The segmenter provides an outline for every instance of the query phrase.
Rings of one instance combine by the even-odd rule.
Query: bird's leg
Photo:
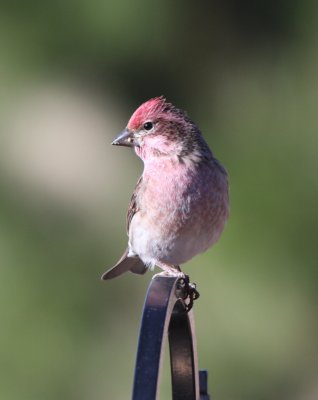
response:
[[[170,265],[159,261],[155,264],[164,271],[161,271],[163,272],[154,275],[152,279],[153,279],[157,276],[163,276],[168,277],[166,276],[174,277],[185,278],[185,274],[181,271],[180,266],[178,266]]]
[[[200,295],[196,288],[196,284],[190,282],[189,276],[184,274],[181,270],[180,266],[176,265],[171,265],[163,263],[159,261],[155,264],[160,267],[163,271],[160,273],[153,275],[152,279],[158,276],[161,277],[175,277],[179,278],[177,282],[176,291],[176,295],[181,297],[184,302],[185,309],[188,313],[192,309],[194,301],[200,297]]]

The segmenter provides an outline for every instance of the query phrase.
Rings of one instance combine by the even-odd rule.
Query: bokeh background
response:
[[[110,1],[102,0],[12,1],[2,0],[0,8],[0,192],[0,256],[1,264],[0,295],[0,398],[5,400],[102,399],[122,400],[130,398],[141,309],[151,274],[141,277],[129,274],[110,282],[100,282],[100,274],[115,262],[126,246],[125,215],[129,198],[142,169],[142,163],[129,149],[110,147],[111,139],[125,126],[130,115],[140,103],[153,96],[165,95],[169,101],[186,110],[199,125],[214,152],[229,172],[231,188],[231,216],[221,241],[213,249],[189,262],[184,269],[198,285],[201,296],[195,308],[200,367],[209,370],[209,389],[216,400],[314,400],[318,398],[317,228],[318,72],[318,3],[310,0],[224,1]],[[170,398],[169,376],[166,367],[161,392],[161,400]]]

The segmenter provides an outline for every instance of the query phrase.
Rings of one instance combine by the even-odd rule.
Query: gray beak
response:
[[[134,136],[133,132],[132,132],[127,129],[125,129],[119,134],[111,144],[114,145],[125,146],[129,147],[133,147],[134,145]]]

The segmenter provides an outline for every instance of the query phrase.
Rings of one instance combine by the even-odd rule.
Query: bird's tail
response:
[[[127,248],[125,252],[123,255],[117,263],[111,268],[104,273],[101,278],[103,280],[107,280],[115,278],[128,271],[130,271],[137,274],[144,274],[147,270],[147,268],[142,261],[138,256],[130,257],[128,257],[128,250]]]

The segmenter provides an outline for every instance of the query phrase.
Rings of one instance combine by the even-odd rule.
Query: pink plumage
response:
[[[208,249],[219,239],[228,216],[228,184],[226,171],[214,157],[196,125],[190,120],[184,111],[178,109],[161,97],[157,97],[142,104],[133,114],[125,131],[112,144],[134,147],[136,154],[144,161],[144,171],[136,186],[129,206],[127,218],[128,248],[117,264],[103,275],[103,279],[111,279],[129,270],[136,273],[144,273],[147,268],[154,268],[157,264],[167,275],[182,275],[179,265],[188,261],[197,254]]]

